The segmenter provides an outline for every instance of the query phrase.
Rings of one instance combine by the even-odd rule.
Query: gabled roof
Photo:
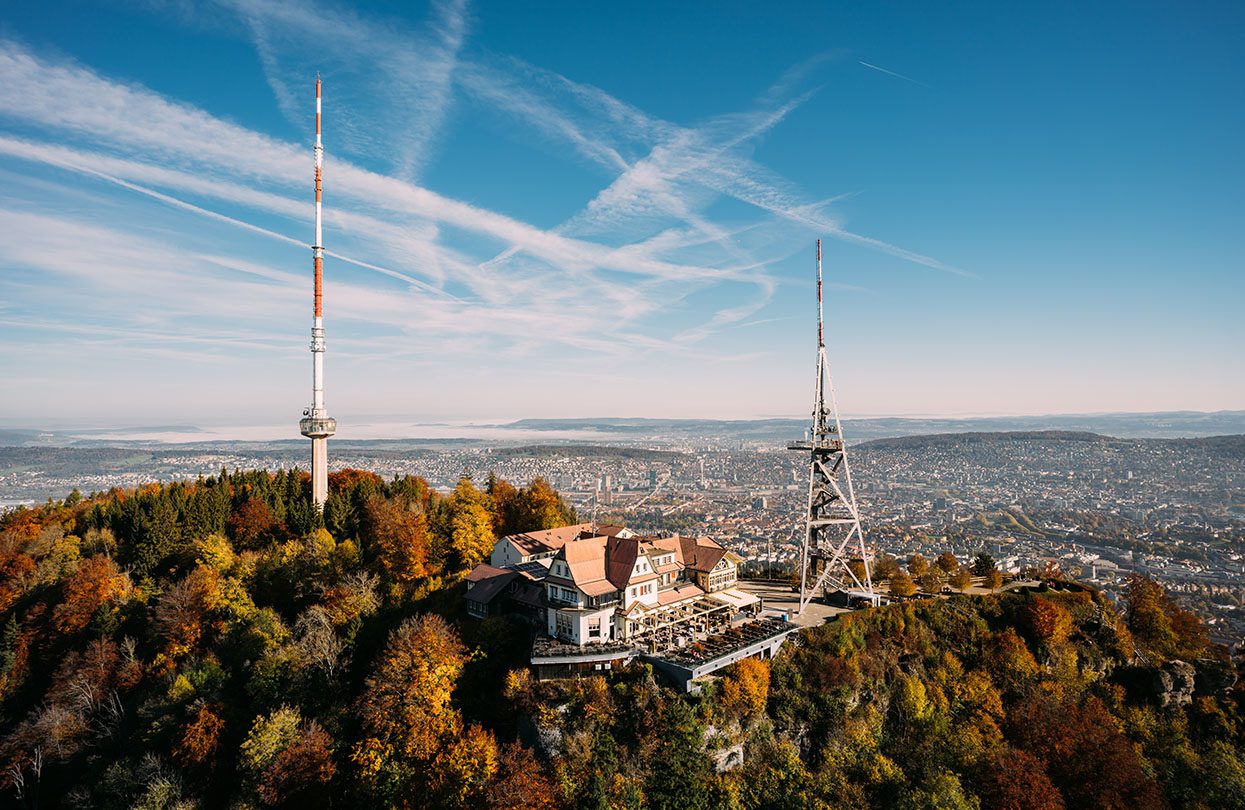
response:
[[[470,589],[466,595],[467,600],[483,604],[488,604],[505,591],[508,585],[520,576],[516,571],[502,571],[500,574],[481,580]]]
[[[575,586],[590,596],[598,596],[616,590],[606,576],[606,537],[588,537],[564,544],[558,556],[565,561]]]
[[[513,545],[524,556],[528,556],[556,551],[572,540],[594,536],[613,536],[626,531],[625,527],[609,525],[595,525],[591,523],[581,523],[558,528],[520,533],[506,536],[500,539]]]
[[[678,535],[671,537],[655,538],[651,540],[652,545],[661,552],[673,552],[674,556],[674,562],[681,566],[685,564],[683,559],[682,540]]]
[[[727,552],[723,547],[708,537],[691,538],[687,537],[679,537],[682,549],[683,560],[685,567],[696,571],[705,572],[711,571]]]
[[[630,580],[639,551],[639,541],[634,538],[624,538],[614,537],[609,539],[606,548],[608,562],[607,577],[616,588],[621,589],[625,588]]]

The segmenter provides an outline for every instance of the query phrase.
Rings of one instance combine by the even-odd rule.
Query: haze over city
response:
[[[424,421],[576,416],[737,417],[805,414],[813,380],[813,240],[825,238],[830,356],[845,415],[1026,414],[1240,409],[1245,379],[1239,372],[1242,215],[1241,7],[1194,16],[1158,3],[1024,10],[984,5],[968,16],[917,4],[847,12],[818,4],[681,8],[610,7],[435,4],[431,6],[238,3],[13,4],[0,17],[0,341],[6,386],[0,421],[22,425],[279,424],[297,414],[305,391],[309,277],[311,93],[317,71],[325,82],[327,402],[337,417],[358,423],[386,414]]]

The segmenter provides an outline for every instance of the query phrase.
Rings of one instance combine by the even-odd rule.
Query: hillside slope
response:
[[[743,661],[695,697],[662,688],[646,665],[576,682],[533,682],[526,668],[528,629],[507,618],[470,622],[463,614],[461,575],[486,553],[496,533],[565,524],[574,517],[543,481],[519,488],[494,480],[481,490],[466,478],[449,497],[437,496],[417,477],[384,481],[366,472],[335,473],[323,521],[310,506],[305,475],[254,472],[49,504],[0,516],[0,777],[3,799],[41,807],[307,807],[934,808],[1245,807],[1244,696],[1223,650],[1152,582],[1134,581],[1124,613],[1087,591],[954,598],[865,611],[809,631],[771,662]]]

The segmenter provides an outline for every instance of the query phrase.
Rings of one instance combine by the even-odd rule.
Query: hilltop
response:
[[[871,440],[860,444],[859,448],[896,449],[911,450],[957,448],[1016,442],[1072,442],[1123,447],[1129,446],[1172,447],[1205,450],[1208,454],[1245,459],[1245,434],[1238,434],[1188,438],[1159,439],[1151,438],[1122,438],[1082,431],[1043,430],[1037,431],[969,432],[903,436]]]
[[[501,533],[566,525],[576,518],[547,483],[461,482],[449,496],[437,495],[420,478],[335,472],[324,518],[311,509],[305,474],[225,473],[195,481],[67,499],[0,517],[0,761],[5,797],[47,807],[132,807],[289,806],[743,808],[1212,808],[1245,806],[1245,695],[1225,650],[1208,642],[1203,627],[1152,583],[1136,578],[1119,608],[1089,589],[1058,584],[1038,592],[931,600],[862,611],[805,632],[772,662],[749,659],[690,697],[665,688],[646,664],[583,680],[534,682],[527,666],[529,630],[511,618],[471,620],[464,614],[462,578]]]

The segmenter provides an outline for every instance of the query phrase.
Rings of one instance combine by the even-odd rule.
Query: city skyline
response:
[[[513,9],[441,2],[415,12],[233,0],[195,8],[161,3],[112,9],[86,4],[8,9],[0,19],[0,223],[0,345],[13,391],[0,407],[4,423],[172,424],[286,422],[304,407],[310,234],[310,95],[317,70],[325,79],[325,189],[329,407],[346,424],[381,413],[419,420],[599,416],[744,418],[805,412],[815,360],[814,239],[826,239],[827,337],[843,415],[1055,414],[1241,409],[1245,382],[1234,369],[1245,331],[1233,311],[1241,293],[1242,158],[1233,143],[1244,117],[1236,98],[1245,60],[1233,46],[1245,15],[1231,6],[1196,16],[1154,6],[1060,12],[1038,19],[984,7],[970,22],[916,6],[882,15],[832,8],[725,10],[710,21],[688,10],[550,8],[540,20]]]

